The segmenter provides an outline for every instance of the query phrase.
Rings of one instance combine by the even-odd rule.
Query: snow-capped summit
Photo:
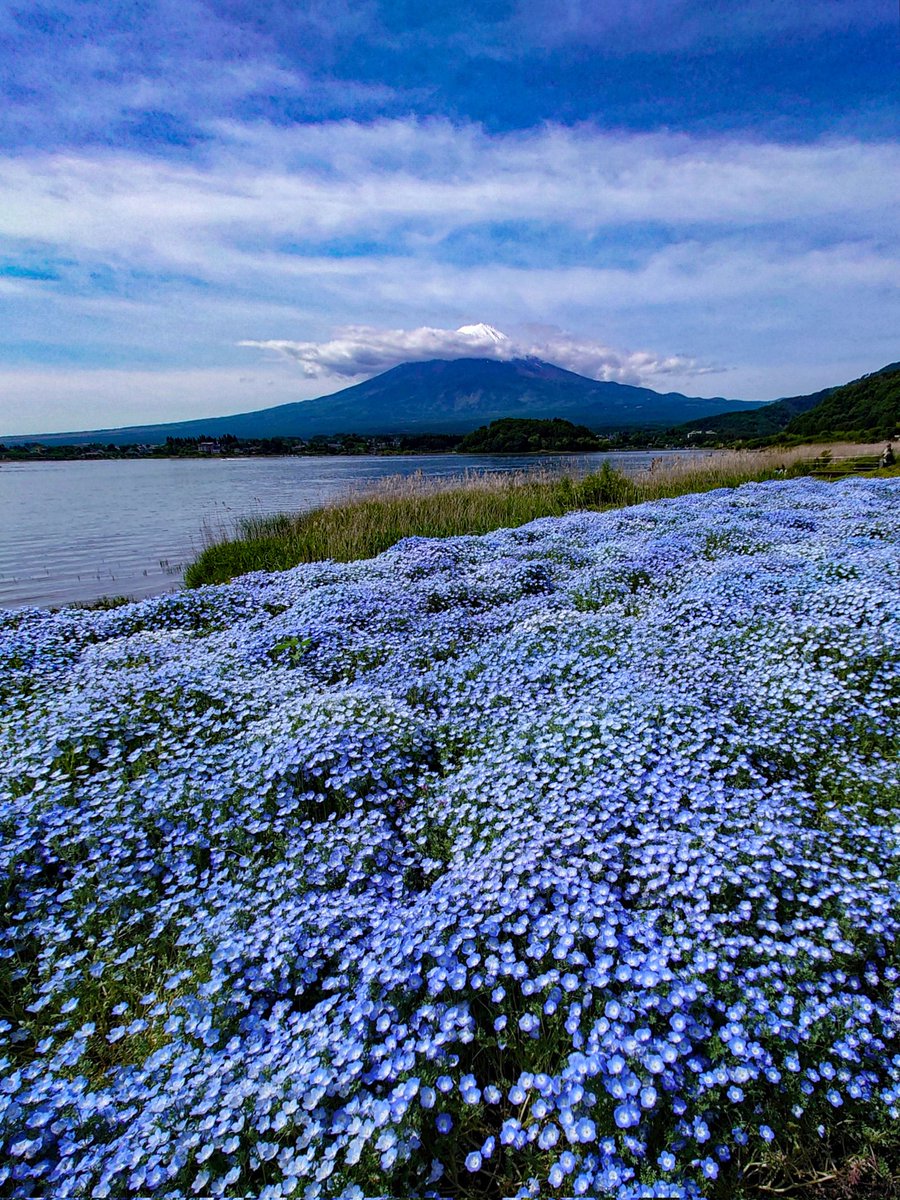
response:
[[[508,339],[492,346],[486,336],[504,337],[490,326],[474,326],[489,331],[470,340],[460,331],[455,357],[436,357],[399,363],[375,377],[321,397],[233,415],[169,424],[21,438],[46,443],[163,443],[168,436],[214,438],[229,434],[242,438],[331,436],[342,433],[378,434],[464,433],[504,417],[547,419],[558,417],[602,431],[660,426],[665,429],[690,421],[694,428],[709,417],[728,412],[745,412],[760,405],[737,400],[689,397],[675,393],[660,394],[646,388],[592,379],[532,356],[504,357]]]
[[[484,340],[489,340],[497,343],[509,340],[505,334],[490,325],[483,323],[479,323],[472,325],[465,325],[458,328],[456,332],[462,334]]]

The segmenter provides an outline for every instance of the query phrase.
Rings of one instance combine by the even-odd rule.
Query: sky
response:
[[[537,354],[583,374],[696,395],[770,399],[838,384],[900,359],[900,161],[897,0],[452,0],[51,0],[41,3],[0,4],[0,435],[95,428],[227,414],[327,394],[412,358]]]

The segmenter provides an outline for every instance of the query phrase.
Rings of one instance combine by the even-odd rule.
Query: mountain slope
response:
[[[878,371],[831,391],[821,402],[807,412],[794,416],[785,429],[788,434],[809,437],[843,434],[849,434],[877,440],[892,438],[900,429],[900,362],[895,362]]]
[[[703,419],[703,432],[713,432],[724,438],[756,438],[772,436],[784,431],[795,416],[815,407],[835,389],[828,388],[810,395],[783,398],[775,402],[743,411],[722,413]],[[696,427],[686,422],[678,432],[690,432]]]
[[[703,432],[712,432],[726,439],[747,439],[773,437],[779,434],[802,437],[828,437],[847,434],[873,439],[890,438],[900,427],[900,363],[892,363],[880,370],[844,385],[825,389],[809,395],[784,398],[771,404],[745,411],[724,413],[703,420]],[[688,422],[678,432],[690,432],[692,427]]]
[[[437,432],[464,433],[502,417],[564,418],[600,431],[639,427],[668,427],[687,420],[704,420],[716,413],[746,409],[750,402],[686,397],[679,393],[661,394],[645,388],[609,382],[599,382],[536,359],[513,360],[459,359],[404,363],[369,380],[324,397],[231,416],[155,425],[3,439],[9,444],[38,440],[46,444],[122,443],[161,443],[168,437],[220,436],[227,433],[242,438],[327,435],[352,432],[365,434]]]

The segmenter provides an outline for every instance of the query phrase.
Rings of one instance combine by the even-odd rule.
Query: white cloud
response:
[[[513,344],[505,336],[485,325],[450,330],[424,326],[410,330],[396,329],[382,330],[366,326],[349,326],[338,330],[332,339],[320,343],[284,340],[242,340],[239,345],[273,351],[287,357],[299,365],[304,376],[311,378],[334,376],[347,379],[376,374],[404,362],[440,358],[487,357],[501,359],[517,357],[507,349]]]
[[[853,0],[852,8],[843,0],[817,0],[810,4],[773,4],[767,0],[745,0],[739,5],[727,1],[698,4],[693,0],[632,0],[628,3],[593,4],[587,0],[571,0],[563,6],[556,0],[517,0],[515,21],[507,27],[509,49],[536,42],[543,47],[576,44],[580,47],[599,45],[605,55],[624,55],[636,52],[672,53],[701,50],[748,41],[769,41],[799,32],[806,39],[822,34],[882,28],[887,32],[896,24],[896,15],[880,0]]]
[[[799,146],[663,135],[611,135],[589,127],[574,130],[557,127],[491,137],[476,126],[455,127],[445,122],[382,121],[373,123],[335,122],[283,131],[264,125],[216,125],[219,140],[202,166],[148,159],[134,154],[98,151],[0,159],[0,235],[133,261],[220,274],[219,254],[248,248],[271,248],[285,258],[296,241],[312,246],[338,237],[390,238],[394,245],[423,252],[455,230],[492,223],[545,222],[583,236],[608,228],[652,224],[678,230],[790,227],[790,237],[800,242],[827,239],[851,226],[858,236],[896,234],[897,199],[895,181],[900,171],[900,145],[828,142]]]
[[[691,376],[712,371],[683,356],[659,356],[646,351],[629,352],[617,351],[599,342],[578,338],[549,326],[530,337],[510,337],[484,322],[452,330],[425,326],[412,329],[379,329],[367,326],[352,326],[340,329],[326,342],[302,342],[279,339],[241,341],[239,345],[275,352],[297,363],[307,378],[334,377],[352,379],[377,374],[401,363],[429,359],[485,358],[500,361],[536,357],[594,379],[639,384],[648,383],[667,375]]]
[[[6,263],[49,269],[59,279],[0,281],[9,298],[3,341],[34,357],[30,429],[105,425],[123,395],[110,372],[97,374],[95,397],[43,372],[46,362],[72,361],[72,377],[110,363],[238,371],[253,360],[235,345],[242,339],[281,351],[278,400],[229,388],[218,411],[236,411],[328,391],[407,359],[474,352],[458,329],[483,314],[511,335],[508,344],[486,344],[475,352],[499,357],[531,353],[592,377],[759,398],[814,389],[897,359],[896,281],[900,275],[900,214],[895,181],[900,172],[900,145],[830,139],[799,145],[715,136],[637,135],[558,126],[494,135],[473,124],[400,120],[328,122],[285,129],[266,124],[208,123],[209,141],[190,163],[92,147],[60,154],[0,154],[0,253]],[[201,380],[177,390],[177,404],[153,395],[151,371],[122,420],[185,418],[217,411],[215,394]],[[0,429],[25,420],[16,392],[0,389]],[[728,387],[703,374],[711,363],[729,365]]]

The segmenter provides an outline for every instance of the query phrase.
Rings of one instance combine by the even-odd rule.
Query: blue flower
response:
[[[717,1178],[719,1173],[719,1167],[713,1158],[707,1157],[702,1160],[700,1164],[703,1174],[709,1179],[713,1180]]]
[[[640,1112],[637,1106],[633,1102],[629,1102],[624,1104],[617,1106],[614,1112],[614,1119],[617,1126],[622,1129],[627,1129],[633,1127],[639,1123],[640,1119]]]
[[[9,1011],[0,1024],[0,1191],[14,1200],[70,1200],[81,1195],[227,1196],[265,1172],[264,1197],[428,1193],[480,1156],[479,1171],[503,1148],[503,1174],[522,1197],[565,1187],[572,1195],[698,1199],[737,1147],[776,1139],[775,1113],[815,1116],[826,1139],[851,1099],[882,1123],[900,1114],[895,1039],[900,886],[885,866],[896,857],[894,732],[900,643],[897,481],[796,479],[539,522],[481,537],[405,540],[370,562],[310,564],[102,612],[0,612],[0,871],[12,882],[0,944]]]

